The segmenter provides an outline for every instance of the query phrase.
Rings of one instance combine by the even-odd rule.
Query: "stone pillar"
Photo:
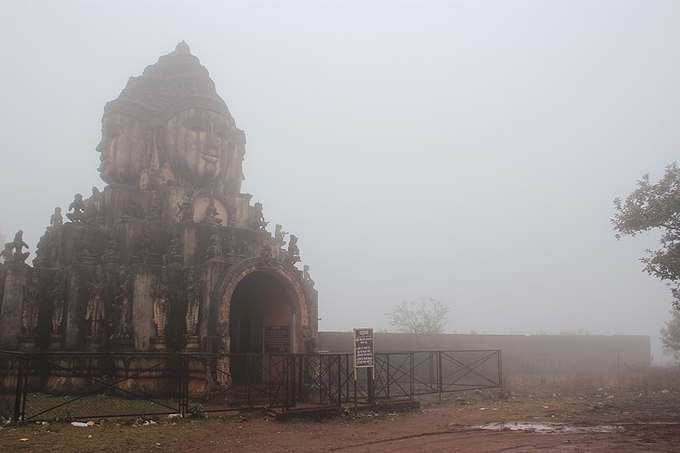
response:
[[[190,266],[195,262],[198,245],[198,241],[197,228],[196,224],[184,224],[182,230],[182,236],[184,264],[186,266]]]
[[[219,285],[224,274],[225,263],[215,260],[209,260],[205,265],[200,273],[201,290],[200,301],[198,333],[200,340],[203,349],[209,351],[213,348],[223,346],[226,348],[223,352],[228,352],[229,348],[228,341],[228,335],[226,339],[227,344],[222,345],[216,342],[216,337],[223,334],[223,330],[229,326],[217,326],[217,311],[221,302],[217,299],[221,296],[216,294],[216,290]]]
[[[79,349],[82,347],[81,342],[81,319],[82,311],[80,302],[81,294],[85,289],[81,287],[81,281],[75,268],[72,268],[67,271],[67,287],[64,311],[64,345],[66,349]]]
[[[152,272],[147,269],[142,269],[137,272],[134,282],[133,291],[133,303],[132,314],[135,350],[140,351],[146,351],[150,349],[150,337],[154,335],[153,316],[153,299],[154,277]]]
[[[12,263],[7,265],[7,268],[4,281],[0,283],[4,284],[3,298],[0,307],[0,347],[7,349],[17,349],[19,344],[19,337],[21,333],[22,319],[22,308],[26,285],[28,284],[28,272],[30,268],[23,263]]]

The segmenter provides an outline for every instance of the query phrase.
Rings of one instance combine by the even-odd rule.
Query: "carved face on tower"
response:
[[[245,147],[245,136],[237,127],[223,99],[218,94],[207,70],[183,41],[170,53],[159,58],[158,62],[147,67],[140,76],[131,77],[119,97],[106,105],[102,125],[102,139],[97,149],[101,154],[101,178],[110,183],[136,184],[146,189],[154,184],[169,183],[193,187],[210,188],[217,192],[238,193],[243,177],[241,168]]]
[[[149,139],[150,133],[143,122],[129,115],[116,112],[105,113],[102,122],[102,137],[97,149],[100,154],[100,163],[99,171],[103,181],[110,183],[135,183],[142,171],[148,164]]]
[[[175,175],[178,179],[187,181],[196,186],[206,186],[226,176],[229,164],[230,154],[230,137],[232,129],[231,118],[224,114],[200,108],[189,108],[178,113],[169,119],[165,128],[167,157]]]

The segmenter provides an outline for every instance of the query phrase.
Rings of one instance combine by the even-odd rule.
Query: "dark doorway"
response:
[[[294,352],[294,310],[290,295],[282,280],[276,276],[265,272],[253,272],[242,279],[237,285],[231,298],[229,324],[230,352],[235,354],[230,361],[230,371],[235,384],[262,375],[262,363],[256,355],[271,352]]]

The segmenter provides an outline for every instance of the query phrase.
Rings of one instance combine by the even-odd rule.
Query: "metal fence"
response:
[[[319,407],[372,404],[382,401],[400,399],[413,399],[419,396],[477,389],[500,388],[502,384],[501,350],[472,350],[468,351],[427,351],[375,353],[375,369],[354,369],[352,353],[281,354],[135,353],[46,352],[34,353],[0,352],[0,418],[21,421],[90,419],[113,417],[146,417],[176,414],[185,415],[232,411],[247,408],[290,409],[296,407]]]

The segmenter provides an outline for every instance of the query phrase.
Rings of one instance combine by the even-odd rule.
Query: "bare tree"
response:
[[[449,308],[441,302],[435,299],[430,297],[407,302],[404,301],[395,307],[391,312],[387,314],[390,324],[400,332],[416,334],[422,335],[443,333],[447,320]]]
[[[680,362],[680,311],[675,309],[671,311],[672,317],[665,323],[665,327],[661,329],[661,338],[663,345],[665,351],[672,354],[677,361]]]

